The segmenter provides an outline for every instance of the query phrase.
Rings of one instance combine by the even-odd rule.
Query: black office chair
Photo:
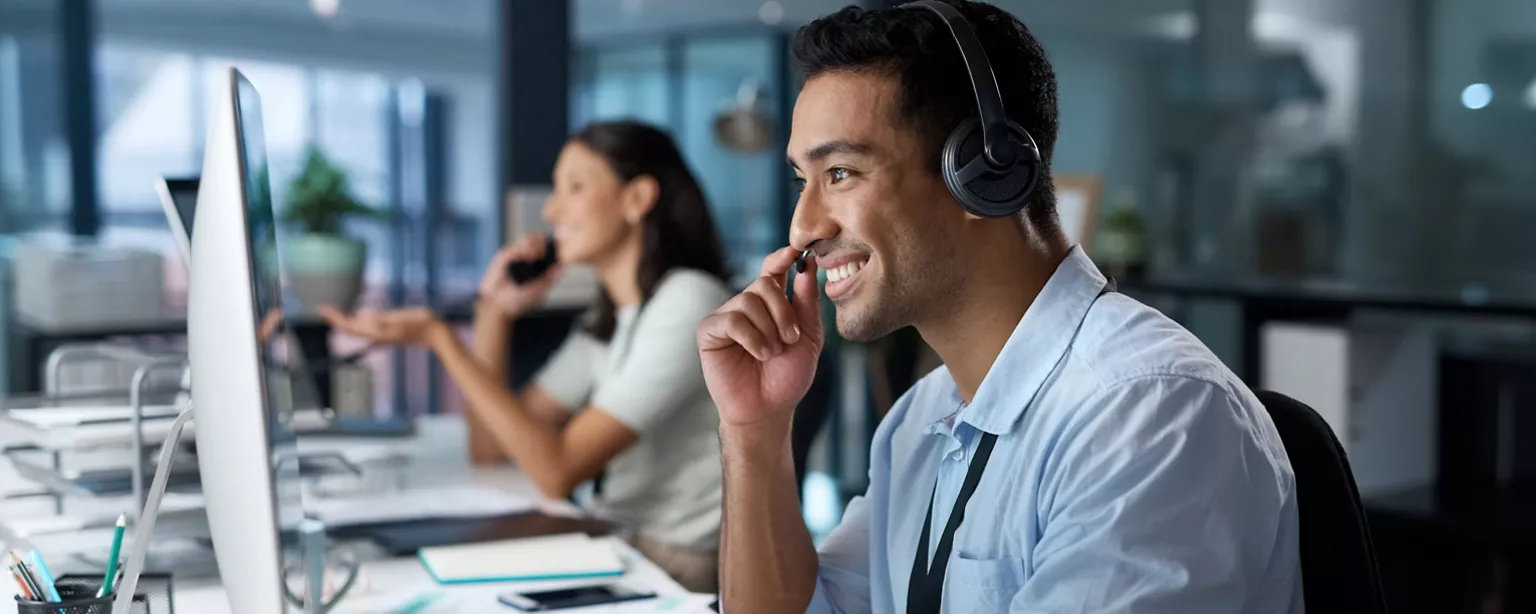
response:
[[[1344,449],[1324,419],[1308,406],[1277,392],[1258,389],[1255,394],[1271,416],[1289,457],[1296,481],[1300,536],[1300,551],[1305,607],[1307,613],[1380,614],[1386,612],[1386,604],[1365,512]]]

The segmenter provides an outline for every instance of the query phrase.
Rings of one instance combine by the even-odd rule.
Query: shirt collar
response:
[[[961,420],[986,433],[1000,434],[1010,431],[1024,413],[1047,379],[1064,357],[1090,307],[1109,282],[1079,246],[1073,246],[1021,319],[982,382],[972,403],[961,412]]]

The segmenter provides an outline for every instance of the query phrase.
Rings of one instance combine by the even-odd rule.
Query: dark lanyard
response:
[[[938,614],[942,602],[944,581],[956,531],[964,518],[966,505],[976,489],[997,439],[997,434],[984,433],[970,462],[966,477],[929,566],[929,545],[933,516],[932,510],[938,484],[936,480],[918,542],[918,549],[914,559],[909,586],[907,614]]]
[[[909,585],[907,614],[939,614],[942,602],[944,583],[955,534],[964,517],[966,506],[976,489],[996,441],[997,434],[984,433],[968,466],[968,471],[930,564],[929,544],[932,527],[933,509],[938,484],[936,478],[924,522],[918,540],[918,547],[913,563]],[[1096,299],[1116,290],[1114,279],[1108,279]]]

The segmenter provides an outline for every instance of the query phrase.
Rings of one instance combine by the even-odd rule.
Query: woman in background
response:
[[[497,253],[483,276],[475,311],[473,349],[464,347],[450,327],[425,308],[347,315],[328,309],[325,314],[336,329],[380,342],[413,343],[431,347],[464,394],[469,411],[471,458],[479,465],[511,459],[550,498],[568,498],[576,487],[603,474],[596,510],[629,526],[635,547],[693,592],[716,591],[722,479],[717,412],[705,388],[695,338],[696,325],[731,296],[723,252],[704,195],[671,138],[653,127],[628,121],[592,124],[574,136],[559,154],[554,174],[554,191],[542,214],[555,233],[558,264],[542,277],[519,287],[506,276],[509,262],[541,258],[547,248],[542,236],[527,236]],[[596,271],[602,292],[587,315],[530,384],[513,393],[503,381],[514,322],[540,305],[565,264],[587,264]]]

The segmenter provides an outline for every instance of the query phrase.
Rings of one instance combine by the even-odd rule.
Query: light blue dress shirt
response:
[[[1041,613],[1295,614],[1303,612],[1294,475],[1273,423],[1253,394],[1190,333],[1156,311],[1120,293],[1100,294],[1106,280],[1080,248],[1073,248],[1020,321],[970,404],[964,403],[948,370],[939,367],[904,395],[880,425],[872,446],[869,491],[849,504],[841,525],[821,544],[818,586],[809,613],[905,613],[910,574],[929,497],[935,487],[930,553],[950,515],[981,432],[998,434],[996,445],[956,535],[945,582],[944,613]]]

